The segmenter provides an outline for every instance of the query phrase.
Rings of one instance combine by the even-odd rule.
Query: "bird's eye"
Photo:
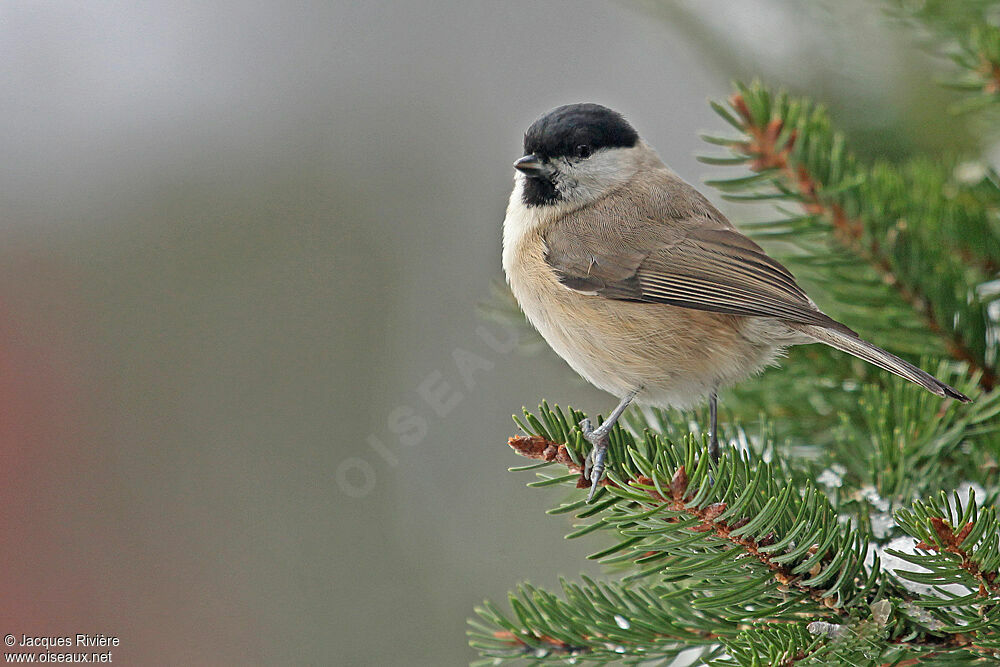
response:
[[[593,148],[589,145],[584,144],[582,145],[578,145],[575,149],[575,153],[576,157],[584,159],[589,158],[593,153]]]

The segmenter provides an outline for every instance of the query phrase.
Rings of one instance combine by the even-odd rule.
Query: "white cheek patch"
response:
[[[557,183],[557,188],[566,200],[587,201],[598,198],[611,189],[627,181],[636,169],[636,148],[632,149],[621,149],[599,150],[590,158],[586,159],[561,161],[560,170],[561,177]]]

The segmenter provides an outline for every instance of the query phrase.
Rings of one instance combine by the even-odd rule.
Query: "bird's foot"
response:
[[[720,454],[719,444],[716,432],[714,430],[710,435],[710,439],[708,449],[710,455],[713,462],[717,464],[719,462]]]
[[[718,437],[717,402],[717,393],[714,389],[709,396],[710,422],[710,438],[708,450],[713,463],[717,464],[720,456]]]
[[[594,430],[589,419],[583,419],[579,425],[584,437],[593,446],[584,461],[583,476],[591,481],[591,488],[587,499],[588,503],[592,502],[605,470],[608,445],[610,441],[609,429],[605,429],[604,425]]]

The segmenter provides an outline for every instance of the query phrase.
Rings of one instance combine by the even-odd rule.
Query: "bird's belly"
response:
[[[554,350],[577,372],[594,385],[619,397],[639,388],[638,401],[659,406],[689,407],[697,404],[715,388],[735,383],[755,373],[773,361],[781,351],[780,347],[751,342],[745,335],[747,318],[658,304],[614,301],[569,290],[554,280],[550,282],[533,281],[530,292],[512,280],[512,287],[527,317]]]

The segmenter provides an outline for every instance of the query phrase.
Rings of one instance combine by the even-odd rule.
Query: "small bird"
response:
[[[503,225],[503,265],[510,287],[528,320],[563,359],[589,382],[621,399],[598,429],[585,420],[579,426],[592,446],[583,471],[591,483],[590,501],[604,472],[611,428],[632,401],[656,406],[689,407],[708,398],[710,409],[710,456],[718,460],[717,390],[760,372],[792,345],[823,343],[864,360],[919,385],[939,396],[967,402],[971,399],[913,365],[860,338],[854,331],[824,314],[795,281],[791,273],[740,232],[704,196],[669,169],[620,114],[601,105],[586,103],[557,107],[534,122],[524,135],[524,155],[514,163],[515,181]]]

